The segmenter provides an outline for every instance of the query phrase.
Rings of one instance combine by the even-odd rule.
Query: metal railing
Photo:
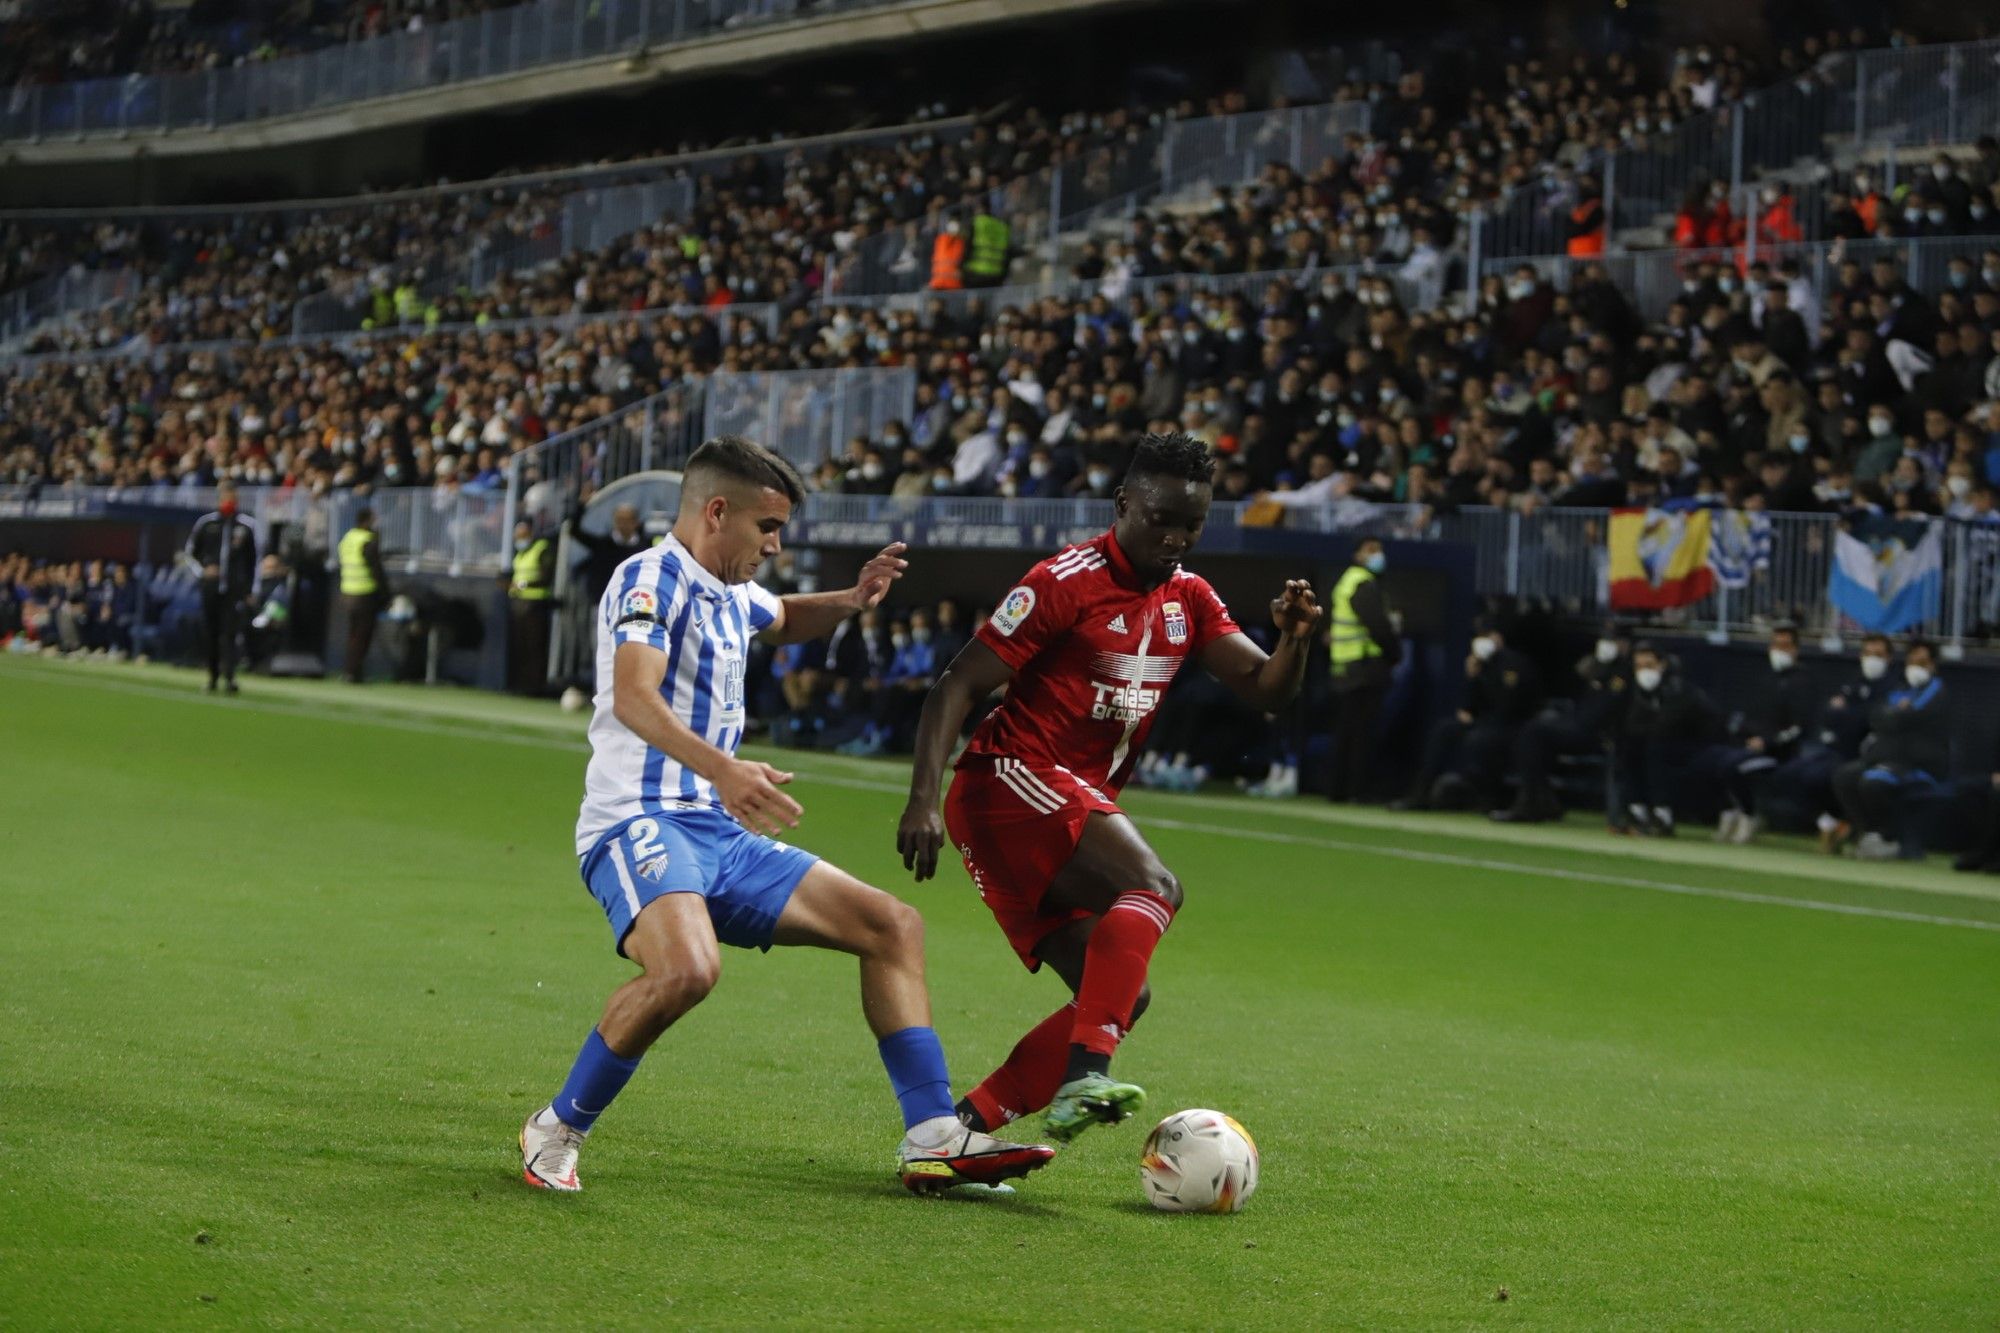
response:
[[[361,506],[372,507],[390,569],[473,574],[507,567],[515,518],[530,517],[547,532],[587,493],[638,471],[679,468],[705,433],[701,384],[680,386],[515,456],[508,489],[474,492],[451,486],[311,493],[296,487],[239,487],[239,503],[267,540],[277,523],[298,528],[294,547],[326,558]],[[1480,596],[1512,598],[1568,615],[1597,619],[1609,614],[1608,509],[1544,507],[1530,511],[1479,506],[1437,513],[1421,505],[1346,503],[1286,510],[1284,528],[1350,538],[1360,534],[1464,543],[1473,551],[1473,587]],[[1836,514],[1714,512],[1711,519],[1726,535],[1714,551],[1717,589],[1694,605],[1652,614],[1653,624],[1714,637],[1764,631],[1780,620],[1796,624],[1804,637],[1831,640],[1857,632],[1832,605],[1828,592],[1841,520]],[[848,495],[809,493],[799,517],[820,529],[920,520],[934,533],[983,528],[980,543],[991,544],[993,532],[1018,531],[1022,546],[1040,549],[1096,534],[1110,518],[1110,503],[1100,500]],[[1924,521],[1941,535],[1942,580],[1936,613],[1906,630],[1940,641],[1952,655],[2000,636],[2000,525],[1933,517]],[[115,518],[119,506],[145,505],[201,513],[215,506],[214,489],[176,487],[0,487],[0,513],[39,502],[42,517]],[[1216,503],[1206,526],[1216,534],[1245,527],[1251,504]]]
[[[1113,141],[1086,144],[1045,169],[990,188],[984,201],[987,210],[1011,226],[1011,250],[1019,256],[1058,236],[1085,231],[1103,221],[1131,216],[1144,206],[1173,196],[1255,181],[1275,161],[1304,173],[1338,150],[1346,134],[1366,131],[1371,110],[1368,102],[1351,101],[1165,122],[1158,126],[1136,127]],[[835,264],[825,291],[846,297],[905,294],[930,290],[932,247],[947,221],[957,220],[969,241],[972,215],[964,206],[946,205],[864,239]]]
[[[508,502],[504,492],[464,490],[455,486],[313,491],[303,487],[242,485],[235,490],[241,513],[255,527],[261,549],[321,560],[333,569],[336,543],[362,507],[372,508],[385,564],[391,571],[459,574],[488,572],[506,568],[511,560],[510,528],[501,523]],[[0,506],[36,504],[41,516],[100,519],[132,515],[135,509],[168,509],[198,515],[215,509],[219,495],[214,487],[150,485],[135,487],[0,487]],[[75,502],[66,512],[60,506],[65,499]]]
[[[0,109],[0,139],[82,138],[101,135],[205,129],[328,110],[334,107],[692,40],[722,31],[877,7],[890,0],[661,0],[538,0],[367,40],[342,43],[308,54],[203,71],[118,77],[51,85],[16,86]]]
[[[1577,173],[1592,172],[1601,177],[1609,230],[1649,226],[1674,213],[1689,190],[1722,181],[1734,192],[1759,173],[1824,159],[1838,143],[1959,143],[1995,125],[1994,84],[2000,77],[2000,38],[1971,42],[1873,49],[1830,56],[1813,69],[1665,129],[1651,127],[1610,151],[1590,150],[1570,167],[1522,185],[1484,212],[1481,258],[1559,252]]]
[[[39,280],[0,295],[0,345],[25,336],[44,323],[87,313],[131,296],[139,286],[138,274],[131,270],[94,270],[72,269]]]
[[[1644,319],[1660,319],[1700,267],[1710,263],[1732,272],[1759,260],[1775,266],[1787,259],[1797,261],[1816,298],[1823,302],[1830,295],[1842,261],[1852,261],[1866,268],[1882,257],[1895,261],[1905,282],[1922,294],[1933,298],[1948,290],[1948,264],[1957,257],[1977,262],[1984,253],[2000,249],[2000,234],[1853,241],[1809,242],[1759,246],[1752,244],[1720,249],[1635,251],[1587,259],[1556,255],[1486,259],[1481,266],[1481,276],[1504,275],[1526,264],[1559,289],[1567,292],[1584,269],[1599,264]]]

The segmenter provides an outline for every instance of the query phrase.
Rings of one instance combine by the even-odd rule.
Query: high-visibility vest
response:
[[[1573,236],[1567,242],[1566,250],[1569,257],[1582,258],[1601,256],[1605,250],[1605,223],[1601,202],[1597,200],[1588,200],[1575,206],[1570,217],[1574,226],[1588,225],[1588,229]]]
[[[537,538],[514,557],[512,596],[525,600],[537,601],[551,599],[552,589],[544,580],[542,565],[543,555],[549,545],[548,538]]]
[[[966,273],[978,277],[999,280],[1007,270],[1008,250],[1011,232],[1008,224],[993,215],[982,211],[973,220],[971,252],[964,265]]]
[[[368,545],[377,538],[374,532],[357,526],[349,530],[338,542],[338,561],[340,572],[340,590],[343,595],[356,596],[370,596],[379,591],[376,579],[367,558]]]
[[[933,243],[930,286],[933,290],[957,290],[963,287],[961,271],[967,245],[963,236],[940,231]]]
[[[1354,597],[1361,586],[1376,577],[1372,572],[1360,565],[1351,565],[1335,586],[1332,599],[1331,640],[1331,661],[1334,674],[1341,674],[1351,665],[1382,655],[1383,651],[1354,610]]]

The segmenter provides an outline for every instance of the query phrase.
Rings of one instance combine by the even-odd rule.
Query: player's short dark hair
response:
[[[1204,441],[1180,432],[1145,434],[1139,441],[1126,474],[1127,481],[1140,476],[1156,476],[1213,485],[1214,457]]]
[[[702,444],[690,458],[683,471],[684,487],[691,491],[714,479],[727,478],[760,489],[768,488],[783,493],[795,507],[802,503],[806,492],[804,483],[793,464],[778,454],[744,436],[718,436]]]

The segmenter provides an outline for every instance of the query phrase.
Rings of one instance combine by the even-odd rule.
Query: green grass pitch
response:
[[[900,1123],[858,1008],[852,962],[810,952],[726,953],[718,992],[658,1045],[583,1155],[581,1197],[533,1193],[518,1180],[517,1123],[551,1093],[609,989],[627,974],[569,853],[583,762],[580,718],[466,693],[249,682],[240,700],[205,700],[181,672],[4,661],[0,679],[0,1327],[1053,1327],[1994,1328],[2000,1319],[2000,896],[1935,867],[1834,865],[1785,849],[1615,844],[1593,828],[1518,835],[1461,821],[1339,816],[1320,805],[1132,795],[1129,806],[1188,887],[1188,906],[1156,956],[1153,1006],[1118,1065],[1153,1094],[1145,1117],[1204,1104],[1236,1114],[1260,1140],[1264,1180],[1246,1212],[1225,1218],[1157,1215],[1140,1202],[1136,1161],[1145,1122],[1088,1134],[1010,1201],[906,1197],[888,1170]],[[953,861],[933,884],[912,886],[892,855],[900,766],[799,755],[800,842],[916,903],[926,915],[936,1020],[962,1089],[1058,1000],[1054,978],[1023,973]]]

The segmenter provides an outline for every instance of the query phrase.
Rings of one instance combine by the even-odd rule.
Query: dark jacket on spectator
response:
[[[1533,716],[1540,703],[1539,677],[1533,665],[1523,654],[1503,646],[1481,665],[1478,672],[1469,682],[1466,708],[1478,721],[1518,724]]]
[[[1744,743],[1754,738],[1762,742],[1766,753],[1779,758],[1787,757],[1795,750],[1804,733],[1810,710],[1805,694],[1805,684],[1798,669],[1794,667],[1783,671],[1770,671],[1760,683],[1750,704],[1731,719],[1730,731],[1733,739]]]
[[[1886,694],[1871,712],[1871,733],[1861,756],[1869,765],[1887,767],[1902,773],[1920,771],[1942,780],[1950,769],[1950,710],[1942,681],[1934,678],[1921,689],[1899,688]]]
[[[1714,706],[1704,693],[1675,670],[1668,670],[1657,690],[1647,692],[1634,688],[1627,703],[1622,730],[1625,739],[1636,741],[1675,740],[1697,744],[1712,731],[1715,715]]]

